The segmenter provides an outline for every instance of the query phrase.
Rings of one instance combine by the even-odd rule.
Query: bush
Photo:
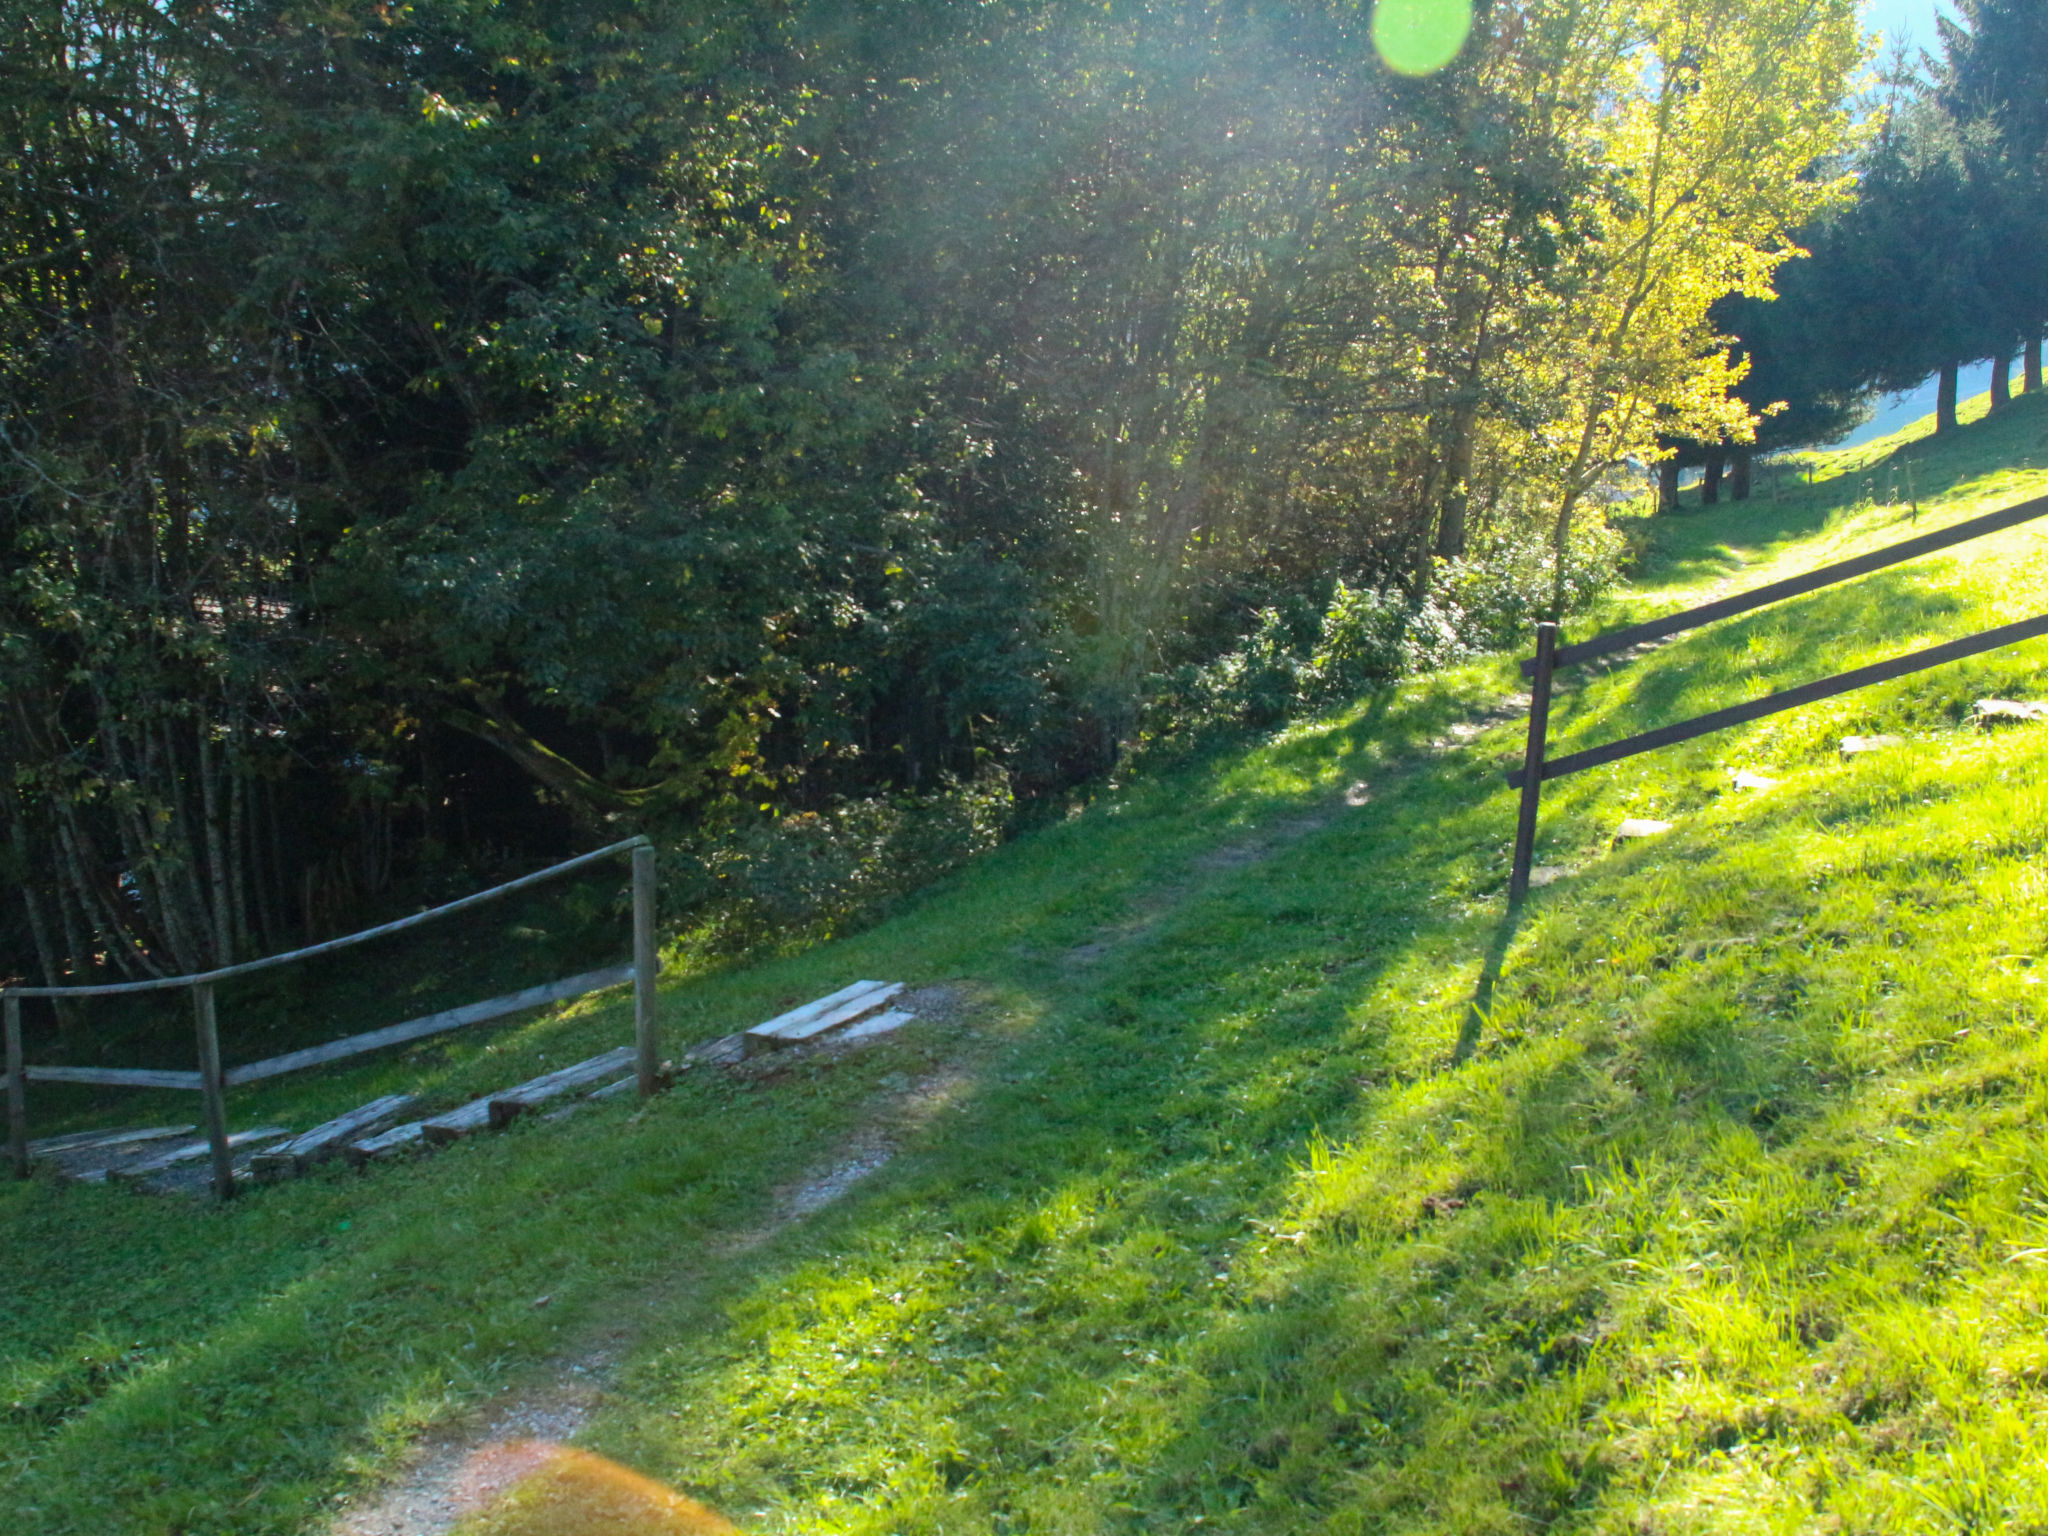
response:
[[[992,766],[968,781],[947,780],[935,794],[880,796],[846,801],[827,809],[704,828],[680,853],[679,886],[699,928],[719,935],[721,945],[751,945],[766,939],[828,936],[877,918],[900,898],[1001,842],[1014,806],[1007,774]]]
[[[1556,579],[1551,548],[1538,531],[1526,526],[1490,533],[1460,560],[1437,560],[1430,592],[1419,600],[1394,587],[1354,587],[1339,579],[1326,606],[1299,596],[1259,610],[1245,638],[1212,661],[1149,678],[1140,750],[1173,741],[1188,742],[1213,727],[1266,729],[1305,712],[1326,708],[1414,673],[1452,665],[1473,655],[1527,644],[1534,625],[1550,608]],[[1569,554],[1564,581],[1565,614],[1581,611],[1599,599],[1620,576],[1626,544],[1602,519],[1583,524]]]

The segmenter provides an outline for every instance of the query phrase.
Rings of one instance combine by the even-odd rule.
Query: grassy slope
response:
[[[2038,1149],[2044,731],[1982,736],[1956,724],[1974,696],[2048,694],[2048,648],[2037,643],[1564,782],[1550,796],[1542,858],[1576,868],[1509,925],[1502,901],[1514,723],[1444,755],[1427,745],[1512,684],[1498,661],[1419,682],[1235,757],[1106,796],[1085,815],[1008,847],[877,930],[779,964],[686,980],[672,992],[680,1033],[707,1034],[855,975],[974,979],[986,1006],[971,1037],[925,1032],[761,1091],[698,1081],[642,1113],[623,1106],[482,1141],[407,1169],[262,1191],[222,1213],[44,1184],[0,1193],[0,1527],[34,1532],[307,1531],[317,1502],[633,1296],[643,1344],[590,1443],[764,1528],[829,1531],[1358,1530],[2048,1529],[2048,1491],[2030,1474],[2048,1401],[2048,1156]],[[2035,531],[2022,531],[1780,611],[1751,616],[1569,689],[1560,704],[1565,748],[2035,611],[2048,594]],[[1633,606],[1668,607],[1900,537],[1903,513],[1856,502],[1892,442],[1811,490],[1647,525],[1655,584]],[[759,1221],[786,1170],[824,1157],[873,1092],[943,1053],[969,1060],[975,1076],[895,1164],[836,1208],[735,1259],[709,1241]],[[1924,527],[2047,490],[2048,414],[2027,402],[1939,447],[1911,445]],[[625,1033],[616,1005],[509,1032],[496,1055],[443,1066],[449,1091]],[[1842,765],[1834,738],[1877,728],[1912,738],[1901,751]],[[1647,813],[1678,823],[1664,840],[1607,852],[1614,824]],[[1726,792],[1726,766],[1772,768],[1784,783],[1762,796]],[[1502,961],[1483,1021],[1470,1010],[1490,954]],[[334,1099],[395,1073],[330,1077]]]

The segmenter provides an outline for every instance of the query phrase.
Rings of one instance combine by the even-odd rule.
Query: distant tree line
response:
[[[634,827],[703,852],[849,821],[847,807],[1047,793],[1109,767],[1179,677],[1268,634],[1353,681],[1395,669],[1419,614],[1450,644],[1584,596],[1603,484],[1665,435],[1740,441],[1752,427],[1713,307],[1733,293],[1763,299],[1795,236],[1845,202],[1850,83],[1866,56],[1850,0],[1481,0],[1456,59],[1426,77],[1390,71],[1351,0],[642,0],[430,0],[342,6],[291,0],[1,0],[0,147],[0,752],[6,764],[0,975],[173,974],[343,926],[445,861],[533,855]]]
[[[1667,438],[1662,496],[1673,504],[1681,465],[1703,466],[1705,501],[1717,500],[1724,466],[1732,468],[1734,497],[1747,496],[1751,453],[1832,441],[1855,426],[1875,392],[1902,392],[1937,377],[1936,433],[1955,429],[1959,370],[1988,358],[1992,410],[2009,402],[2015,361],[2028,393],[2042,389],[2042,336],[2048,329],[2048,7],[2037,0],[1953,0],[1954,16],[1937,16],[1937,50],[1896,50],[1886,62],[1873,135],[1854,158],[1858,194],[1798,233],[1810,256],[1780,269],[1775,301],[1733,294],[1714,311],[1750,368],[1736,392],[1759,418],[1749,442]]]

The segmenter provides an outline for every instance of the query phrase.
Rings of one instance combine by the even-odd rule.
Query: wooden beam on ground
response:
[[[490,1097],[488,1101],[487,1119],[491,1130],[501,1130],[525,1111],[551,1099],[599,1084],[636,1062],[637,1047],[622,1046],[598,1056],[535,1079]],[[636,1070],[635,1083],[641,1081]]]
[[[92,1150],[104,1147],[136,1143],[191,1134],[197,1127],[187,1124],[178,1126],[111,1131],[74,1133],[30,1142],[28,1148],[31,1159]]]
[[[763,1050],[784,1048],[807,1041],[876,1010],[904,989],[903,984],[862,981],[745,1031],[747,1054],[756,1054]]]
[[[423,1135],[431,1146],[442,1147],[471,1134],[487,1129],[490,1124],[490,1097],[477,1099],[450,1111],[422,1122]]]
[[[227,1072],[226,1083],[235,1086],[331,1062],[568,999],[633,980],[636,973],[631,965],[621,965],[583,974],[237,1067]]]
[[[916,1015],[904,1010],[891,1010],[855,1024],[836,1037],[835,1044],[874,1037],[890,1032],[914,1020]]]
[[[140,1180],[178,1165],[205,1157],[216,1149],[210,1138],[183,1143],[138,1160],[125,1162],[108,1170],[106,1176],[113,1181],[124,1183]],[[229,1151],[251,1143],[291,1136],[289,1127],[264,1127],[226,1136],[222,1139]]]
[[[300,1176],[319,1161],[339,1154],[343,1147],[366,1136],[385,1122],[395,1118],[415,1101],[412,1095],[394,1094],[380,1097],[276,1147],[267,1148],[253,1157],[250,1168],[258,1179],[269,1181]]]
[[[347,1144],[343,1153],[352,1164],[359,1166],[370,1161],[389,1157],[424,1144],[424,1123],[419,1121],[405,1123],[377,1135]]]

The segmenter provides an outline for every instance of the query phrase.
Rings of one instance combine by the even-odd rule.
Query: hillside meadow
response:
[[[1570,871],[1511,914],[1503,897],[1521,727],[1509,657],[1426,675],[1188,765],[1105,786],[1069,818],[1015,839],[861,933],[747,964],[680,942],[663,992],[673,1041],[710,1038],[859,976],[956,987],[957,1009],[861,1051],[805,1056],[766,1076],[689,1073],[667,1097],[514,1128],[407,1165],[254,1190],[225,1208],[42,1181],[0,1188],[0,1525],[44,1533],[312,1533],[403,1466],[410,1446],[600,1351],[609,1374],[581,1443],[764,1532],[1958,1531],[2048,1529],[2036,1451],[2048,1412],[2048,1166],[2040,1150],[2046,727],[1979,730],[1972,700],[2048,696],[2048,650],[2036,642],[1561,782],[1548,793],[1538,859]],[[1636,584],[1574,635],[1782,575],[2048,490],[2048,414],[2030,397],[1936,445],[1910,429],[1731,506],[1619,521],[1639,552]],[[1695,634],[1561,691],[1559,751],[2040,611],[2048,590],[2036,526]],[[608,999],[360,1068],[247,1092],[235,1119],[301,1124],[397,1084],[448,1103],[627,1038],[629,1006]],[[895,1155],[836,1199],[793,1215],[787,1189],[880,1144]],[[1903,745],[1844,761],[1839,738],[1881,731]],[[1919,507],[1887,504],[1890,471],[1910,458]],[[1628,816],[1672,822],[1662,838],[1613,846]],[[1738,767],[1777,787],[1735,791]]]

